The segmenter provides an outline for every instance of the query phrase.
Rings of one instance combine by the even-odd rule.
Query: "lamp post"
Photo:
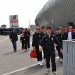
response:
[[[46,25],[47,27],[47,23],[46,21]]]
[[[30,31],[30,19],[28,19],[29,23],[29,26],[28,27]]]
[[[53,25],[54,21],[52,19],[52,28],[53,30]]]

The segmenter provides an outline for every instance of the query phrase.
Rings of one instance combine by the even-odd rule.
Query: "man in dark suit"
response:
[[[70,40],[75,39],[75,35],[72,31],[73,27],[71,26],[68,27],[68,32],[64,34],[66,35],[63,34],[64,38],[65,36],[64,40]]]
[[[13,45],[14,52],[16,52],[17,47],[16,46],[16,42],[18,39],[17,33],[15,28],[14,27],[12,31],[9,35],[9,37]]]
[[[65,32],[61,35],[64,35],[62,36],[64,41],[66,39],[66,35],[68,32],[68,28],[65,28]]]

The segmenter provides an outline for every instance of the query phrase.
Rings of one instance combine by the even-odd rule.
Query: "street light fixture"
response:
[[[29,24],[28,27],[30,31],[30,19],[27,20],[29,20]]]
[[[46,25],[47,27],[47,23],[46,21]]]
[[[53,26],[54,20],[52,20],[52,28],[53,30]]]
[[[29,21],[29,27],[30,25],[30,19],[28,19]]]

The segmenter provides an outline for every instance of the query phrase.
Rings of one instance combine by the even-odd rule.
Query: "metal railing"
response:
[[[67,40],[63,40],[63,75],[75,75],[75,41],[73,40],[69,41]]]

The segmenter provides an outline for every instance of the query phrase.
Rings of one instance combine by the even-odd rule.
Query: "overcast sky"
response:
[[[0,25],[5,24],[6,24],[8,28],[10,26],[9,19],[9,15],[16,15],[17,14],[18,15],[19,25],[20,27],[24,26],[22,27],[28,27],[29,23],[29,18],[30,20],[30,24],[34,24],[34,22],[35,18],[38,13],[46,3],[48,0],[0,0]]]

